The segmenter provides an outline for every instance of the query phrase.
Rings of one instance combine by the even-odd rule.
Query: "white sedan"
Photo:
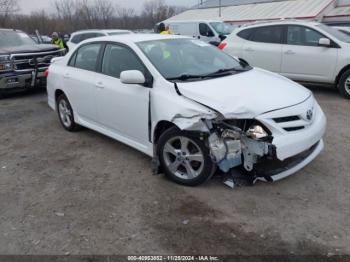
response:
[[[187,37],[137,34],[90,39],[80,44],[75,51],[56,61],[50,66],[48,73],[48,102],[51,108],[57,111],[60,122],[67,131],[76,131],[80,125],[89,128],[113,138],[139,150],[152,157],[159,172],[164,172],[168,178],[180,184],[194,186],[205,182],[219,168],[226,173],[235,168],[254,181],[276,181],[295,173],[316,158],[323,148],[323,137],[326,126],[326,118],[311,92],[303,87],[279,75],[245,65],[211,45]]]

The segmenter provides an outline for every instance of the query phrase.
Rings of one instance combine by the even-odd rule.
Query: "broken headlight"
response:
[[[269,136],[269,134],[265,131],[263,127],[259,125],[254,125],[250,127],[246,133],[247,136],[253,139],[258,140]]]

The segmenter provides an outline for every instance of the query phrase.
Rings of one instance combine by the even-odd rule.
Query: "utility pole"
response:
[[[223,16],[222,15],[221,4],[221,0],[219,0],[219,17]]]

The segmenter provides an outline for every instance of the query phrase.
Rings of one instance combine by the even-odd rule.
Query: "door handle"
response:
[[[249,47],[250,48],[246,48],[245,51],[251,52],[255,50],[254,49]]]
[[[100,89],[103,89],[104,88],[104,84],[101,82],[97,82],[95,86]]]
[[[297,53],[293,52],[295,51],[289,50],[284,53],[288,55],[293,55]]]

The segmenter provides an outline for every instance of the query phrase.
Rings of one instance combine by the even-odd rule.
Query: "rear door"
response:
[[[102,45],[99,43],[91,43],[82,46],[76,51],[69,62],[69,66],[65,70],[63,77],[63,84],[66,88],[67,96],[73,108],[74,112],[78,114],[83,120],[90,122],[96,122],[97,113],[96,115],[95,97],[94,97],[96,86],[95,87],[96,78],[101,77],[97,72],[98,59],[100,55]]]
[[[333,76],[337,60],[338,49],[336,46],[326,47],[319,46],[319,38],[328,38],[321,33],[309,27],[297,25],[285,25],[286,37],[286,43],[283,47],[282,63],[281,74],[294,80],[316,82],[327,82],[331,83],[333,81],[332,76]]]
[[[279,73],[281,69],[282,55],[282,46],[283,32],[282,27],[277,25],[278,26],[268,26],[258,27],[254,28],[253,32],[249,35],[249,39],[245,42],[242,53],[241,57],[253,66],[258,67],[274,72]]]

